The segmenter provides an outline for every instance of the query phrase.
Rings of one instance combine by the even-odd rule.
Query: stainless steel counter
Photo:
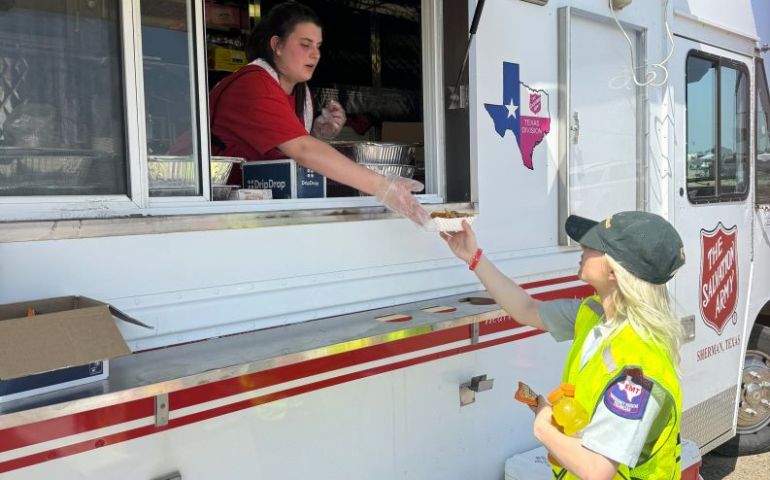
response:
[[[380,206],[343,206],[313,209],[277,210],[256,211],[245,213],[235,212],[145,216],[122,216],[106,218],[89,218],[0,222],[0,243],[93,238],[115,236],[157,234],[257,228],[324,223],[336,223],[354,221],[379,220],[403,217]],[[447,203],[449,204],[423,205],[428,211],[439,210],[474,210],[474,205],[470,203]],[[252,208],[260,208],[260,202],[254,200]],[[207,202],[220,206],[229,202]],[[278,202],[296,202],[282,200]]]
[[[476,305],[459,300],[474,296],[489,297],[484,291],[470,294],[458,295],[261,330],[160,349],[141,352],[110,361],[110,377],[106,380],[11,402],[0,405],[0,429],[71,414],[128,401],[165,394],[182,389],[322,357],[497,318],[506,315],[496,304]],[[412,316],[410,322],[388,323],[375,318],[396,313]],[[456,308],[452,313],[428,313],[421,309],[436,305],[444,305]],[[468,343],[475,342],[472,336]]]

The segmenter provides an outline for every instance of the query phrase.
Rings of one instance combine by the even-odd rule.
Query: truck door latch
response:
[[[451,86],[448,87],[448,101],[447,110],[458,110],[467,109],[469,105],[468,85],[459,85],[455,87]]]
[[[475,394],[492,389],[493,387],[494,379],[487,379],[487,375],[478,375],[480,376],[475,376],[468,382],[460,385],[459,390],[461,407],[475,402]]]
[[[580,126],[578,112],[573,112],[572,116],[572,120],[571,124],[569,128],[570,132],[571,141],[573,144],[577,144],[579,140]]]

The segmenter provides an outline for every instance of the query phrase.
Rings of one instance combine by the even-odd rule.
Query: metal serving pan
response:
[[[190,186],[194,188],[197,186],[197,175],[198,169],[197,162],[188,156],[149,156],[148,161],[150,191],[166,187],[181,187]],[[243,162],[242,158],[213,156],[210,163],[211,181],[212,185],[225,185],[232,169],[234,164]]]
[[[358,163],[398,165],[415,165],[415,149],[416,145],[412,144],[372,142],[334,141],[329,144],[345,156]]]
[[[23,194],[41,194],[38,190],[50,191],[54,194],[79,194],[93,190],[103,189],[106,178],[102,173],[103,167],[112,165],[110,156],[103,153],[90,150],[39,148],[0,147],[0,190],[4,196],[12,193]]]
[[[396,176],[406,178],[413,178],[415,167],[410,165],[398,165],[384,164],[364,163],[360,164],[382,175],[391,176]]]

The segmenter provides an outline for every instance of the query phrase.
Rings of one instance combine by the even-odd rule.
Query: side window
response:
[[[714,61],[694,56],[689,56],[687,62],[687,147],[687,183],[688,197],[692,200],[704,197],[713,197],[716,193],[716,175],[715,162],[717,147],[717,127],[718,123],[717,100],[717,66]]]
[[[120,2],[113,0],[94,2],[74,2],[19,0],[3,3],[0,18],[0,196],[111,195],[127,193],[127,155],[123,136],[126,128],[121,62],[121,29]]]
[[[693,53],[689,55],[687,62],[687,180],[688,199],[694,203],[737,200],[747,196],[749,177],[749,85],[748,72],[744,66],[730,60]]]
[[[748,72],[729,66],[721,66],[720,73],[720,152],[718,166],[719,173],[718,192],[721,196],[733,197],[746,195],[749,178],[749,129],[750,109]]]
[[[140,0],[141,12],[145,114],[148,163],[149,197],[180,196],[195,196],[201,193],[201,167],[198,161],[195,124],[194,67],[194,44],[192,23],[192,6],[189,0]]]
[[[280,206],[292,210],[316,209],[301,199],[343,197],[353,209],[372,204],[355,189],[305,170],[273,148],[261,153],[251,146],[255,137],[268,135],[250,128],[249,115],[239,102],[229,126],[252,135],[247,141],[228,131],[236,139],[229,150],[218,149],[213,157],[209,147],[219,139],[210,137],[207,89],[246,64],[245,44],[255,24],[284,0],[96,0],[0,0],[0,214],[4,219],[25,220],[167,214],[170,207],[181,216],[199,212],[264,211],[276,209],[271,199],[300,199]],[[321,115],[328,100],[342,104],[347,120],[330,145],[375,172],[415,179],[427,184],[422,201],[467,201],[471,192],[467,140],[452,139],[457,162],[445,163],[445,139],[441,132],[443,69],[441,12],[440,1],[398,0],[395,7],[389,3],[328,0],[300,0],[316,12],[325,28],[322,59],[309,82],[314,115]],[[243,192],[242,166],[246,164],[255,185],[275,185],[257,192]],[[467,17],[452,11],[459,19],[447,32],[465,33]],[[269,126],[276,116],[269,113],[262,117]],[[207,200],[233,200],[212,206]],[[462,123],[467,134],[467,112]],[[279,160],[274,166],[261,160]]]
[[[755,166],[756,186],[756,204],[770,204],[770,97],[768,93],[768,82],[763,61],[761,59],[757,61],[757,108],[756,131],[756,162]]]

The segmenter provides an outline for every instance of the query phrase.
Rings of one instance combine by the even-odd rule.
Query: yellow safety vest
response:
[[[614,479],[637,480],[679,480],[681,476],[680,456],[681,448],[679,436],[682,406],[681,392],[674,366],[665,349],[644,340],[627,324],[604,341],[582,368],[580,364],[583,344],[591,331],[602,319],[603,312],[599,297],[593,296],[584,300],[579,308],[576,320],[574,341],[566,360],[562,381],[575,386],[575,398],[592,417],[610,382],[616,382],[626,368],[641,368],[644,376],[664,389],[674,401],[675,406],[663,431],[654,444],[649,458],[643,459],[632,469],[625,465],[620,465]],[[575,475],[561,467],[553,467],[555,479],[578,479]]]

